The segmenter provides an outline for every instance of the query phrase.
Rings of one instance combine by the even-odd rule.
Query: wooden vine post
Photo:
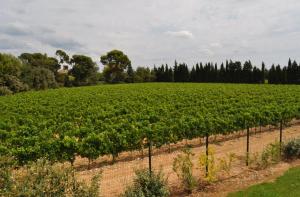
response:
[[[151,176],[152,173],[152,144],[151,140],[148,140],[148,150],[149,164],[149,172]]]
[[[279,149],[280,147],[280,152],[281,154],[282,144],[282,135],[283,125],[283,121],[281,118],[280,125],[280,131],[279,144],[280,142],[279,147],[280,145]]]
[[[205,163],[206,167],[205,165],[206,169],[206,178],[208,175],[208,160],[209,152],[208,148],[209,140],[209,135],[207,131],[206,133],[206,163],[205,161],[206,165]]]
[[[247,126],[247,141],[246,156],[246,166],[250,165],[249,164],[249,139],[250,137],[249,126]]]
[[[148,139],[150,138],[144,138],[142,144],[146,146],[148,146],[148,164],[150,176],[152,173],[152,141]]]

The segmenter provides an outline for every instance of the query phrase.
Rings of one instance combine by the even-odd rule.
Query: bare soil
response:
[[[210,138],[210,147],[214,149],[216,159],[227,157],[229,153],[234,153],[239,158],[234,161],[230,174],[219,174],[219,181],[204,188],[194,191],[190,196],[225,196],[230,192],[236,191],[247,187],[254,184],[266,181],[270,181],[284,173],[289,167],[300,165],[299,161],[291,163],[286,163],[282,162],[264,170],[258,171],[252,170],[245,166],[246,144],[245,132],[237,132],[239,133],[223,136],[221,135]],[[115,163],[112,163],[111,158],[107,156],[100,158],[88,167],[88,160],[81,158],[77,158],[75,162],[75,166],[78,170],[77,174],[79,178],[87,182],[97,173],[102,172],[102,177],[100,185],[102,196],[106,197],[117,196],[122,193],[127,186],[131,184],[134,176],[135,169],[148,168],[148,159],[145,148],[143,155],[139,151],[122,153],[118,158]],[[186,143],[192,147],[191,150],[194,154],[192,159],[194,166],[193,173],[196,178],[203,179],[204,173],[204,169],[200,169],[199,164],[199,156],[205,153],[204,139],[198,139],[185,141],[158,149],[153,149],[152,165],[154,170],[162,169],[166,177],[168,177],[168,183],[172,192],[172,196],[188,196],[188,194],[184,192],[176,175],[172,169],[172,164],[175,157],[179,154]],[[251,130],[250,143],[250,153],[260,152],[269,144],[279,140],[279,129],[262,128],[262,132],[258,132],[260,128],[254,128]],[[295,121],[291,127],[284,128],[283,135],[283,142],[293,138],[300,137],[300,123]]]

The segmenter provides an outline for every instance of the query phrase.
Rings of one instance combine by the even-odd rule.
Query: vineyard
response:
[[[185,139],[192,139],[208,135],[232,133],[246,128],[270,125],[276,125],[281,122],[287,122],[294,118],[300,118],[300,87],[295,85],[272,85],[218,84],[150,83],[152,84],[130,84],[108,85],[74,88],[66,88],[35,92],[28,92],[0,98],[0,155],[11,155],[15,157],[20,165],[44,157],[51,161],[68,161],[73,163],[77,155],[86,158],[91,161],[105,155],[112,155],[114,159],[122,152],[142,149],[147,138],[156,148],[181,141]]]

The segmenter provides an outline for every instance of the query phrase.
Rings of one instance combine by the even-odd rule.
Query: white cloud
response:
[[[210,46],[214,48],[221,48],[222,46],[222,44],[218,42],[212,42],[214,43],[210,43]]]
[[[209,57],[214,55],[214,52],[210,49],[206,48],[202,50],[202,53],[207,56],[209,56]]]
[[[70,53],[82,53],[95,57],[95,61],[99,62],[99,56],[112,49],[121,49],[130,57],[134,66],[146,65],[150,66],[164,63],[173,64],[175,59],[186,62],[190,64],[201,61],[213,61],[220,62],[226,59],[245,60],[251,59],[253,63],[260,64],[263,59],[267,65],[274,63],[286,64],[289,57],[300,61],[299,41],[300,37],[300,0],[257,0],[253,1],[229,0],[218,1],[214,0],[151,0],[132,0],[128,1],[120,0],[91,0],[87,1],[61,0],[44,1],[32,0],[2,0],[0,8],[0,52],[6,52],[18,55],[23,52],[30,52],[34,51],[43,52],[53,56],[57,48],[61,48]]]
[[[184,30],[182,31],[167,31],[166,34],[174,37],[187,38],[193,38],[193,34],[191,32]]]

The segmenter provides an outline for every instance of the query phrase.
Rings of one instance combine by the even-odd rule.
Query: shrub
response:
[[[13,184],[12,175],[12,171],[13,159],[9,157],[3,156],[4,157],[0,157],[0,196],[10,196],[10,192],[13,188],[14,182]]]
[[[149,171],[145,169],[146,170],[140,170],[136,171],[136,177],[132,186],[128,187],[125,192],[122,196],[125,197],[166,197],[170,195],[169,189],[168,189],[167,185],[167,181],[162,173],[162,171],[157,172],[159,173],[152,172],[151,175]]]
[[[280,147],[280,143],[279,142],[275,142],[275,143],[268,144],[263,150],[261,154],[257,153],[254,153],[253,156],[251,156],[249,160],[250,167],[254,168],[255,169],[263,169],[271,165],[271,164],[275,164],[279,162],[281,159]]]
[[[290,141],[283,146],[283,156],[284,158],[289,160],[291,159],[295,159],[300,158],[300,139],[294,139]]]
[[[75,175],[75,171],[73,168],[66,165],[58,164],[50,165],[49,161],[43,160],[39,160],[36,162],[18,169],[14,169],[12,163],[9,159],[2,157],[0,160],[0,196],[22,196],[26,197],[33,196],[49,196],[65,197],[70,196],[79,197],[94,197],[99,196],[99,180],[100,176],[96,175],[92,180],[90,186],[89,186],[84,183],[77,180]]]
[[[270,164],[278,163],[281,159],[280,146],[279,142],[275,142],[268,145],[267,146],[263,151],[261,157],[262,164],[266,167]]]
[[[185,190],[190,193],[195,189],[197,182],[194,176],[192,171],[193,165],[191,158],[193,154],[190,150],[191,149],[184,149],[182,154],[179,154],[175,159],[173,163],[173,169],[176,173],[182,184]]]
[[[50,70],[46,68],[38,67],[26,67],[23,72],[22,75],[22,79],[25,83],[29,85],[30,88],[38,90],[52,88],[56,88],[57,86],[57,84],[54,73]]]
[[[11,95],[13,92],[11,90],[10,91],[8,87],[4,86],[0,86],[0,96]]]
[[[215,156],[214,158],[215,151],[211,148],[209,148],[208,151],[208,156],[205,154],[200,155],[199,162],[200,167],[205,169],[206,171],[206,166],[208,166],[208,172],[206,178],[205,176],[205,180],[209,182],[213,182],[217,180],[216,176],[217,172],[217,166],[215,160]]]
[[[225,156],[224,158],[220,158],[219,163],[219,170],[224,171],[229,175],[230,171],[231,171],[232,165],[233,162],[236,157],[237,156],[233,153],[231,153],[227,155],[227,159]]]
[[[24,84],[18,77],[11,75],[4,75],[2,78],[2,79],[4,86],[5,86],[11,91],[15,93],[21,92],[23,91],[27,91],[29,89],[28,85]]]
[[[9,154],[9,149],[3,145],[0,144],[0,157],[3,156],[5,156]],[[1,138],[1,134],[0,136]]]

